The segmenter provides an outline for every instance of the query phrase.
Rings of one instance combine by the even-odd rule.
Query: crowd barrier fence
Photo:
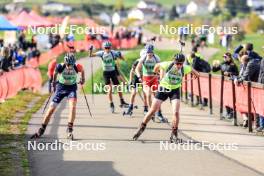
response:
[[[233,116],[234,118],[233,124],[237,126],[237,112],[244,113],[248,113],[249,127],[249,132],[253,132],[253,122],[257,114],[264,116],[264,85],[259,83],[245,81],[239,85],[235,85],[234,81],[229,78],[222,75],[213,75],[210,73],[200,73],[200,77],[194,80],[192,74],[186,75],[183,80],[182,91],[185,95],[185,101],[188,102],[188,93],[190,93],[190,99],[192,106],[194,102],[194,95],[200,97],[209,99],[209,106],[210,114],[214,113],[213,112],[213,102],[214,102],[220,105],[219,111],[220,119],[222,118],[224,106],[228,106],[234,110]],[[183,99],[183,93],[181,98]]]

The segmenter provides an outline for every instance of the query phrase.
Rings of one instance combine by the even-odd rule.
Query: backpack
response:
[[[110,53],[113,59],[116,60],[117,56],[116,58],[111,50]],[[104,53],[103,51],[101,56],[100,56],[103,61],[103,57]]]
[[[156,54],[153,54],[155,62],[158,63],[158,61],[155,55]],[[142,63],[144,64],[147,58],[147,55],[145,55],[145,56]]]
[[[75,63],[74,65],[74,69],[76,72],[77,74],[79,72],[77,67]],[[62,67],[62,71],[60,72],[63,72],[66,67],[66,64],[63,64]]]

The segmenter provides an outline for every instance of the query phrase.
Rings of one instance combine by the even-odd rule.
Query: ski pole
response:
[[[48,105],[52,95],[52,94],[51,92],[46,103],[43,110],[42,114],[44,114],[45,111],[47,106]]]
[[[180,40],[179,41],[181,47],[180,48],[180,52],[181,54],[184,46],[185,46],[185,42],[184,42]]]
[[[93,118],[92,114],[90,110],[90,109],[86,95],[85,96],[85,92],[82,84],[81,86],[82,92],[83,92],[86,103],[90,116]]]
[[[94,105],[94,91],[93,87],[94,83],[93,76],[93,58],[91,58],[91,66],[90,64],[91,72],[91,78],[92,92],[92,102]],[[93,45],[92,44],[89,48],[89,56],[91,57],[93,49]]]

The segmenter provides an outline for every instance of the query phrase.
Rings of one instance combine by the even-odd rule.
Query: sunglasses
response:
[[[106,47],[103,49],[110,49],[110,47]]]
[[[182,66],[184,64],[182,63],[174,63],[178,66]]]

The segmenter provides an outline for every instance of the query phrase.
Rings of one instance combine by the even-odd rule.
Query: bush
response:
[[[248,31],[246,32],[252,33],[259,32],[257,31],[264,30],[264,22],[257,14],[253,13],[252,12],[249,18],[249,21],[247,25],[247,29]]]

